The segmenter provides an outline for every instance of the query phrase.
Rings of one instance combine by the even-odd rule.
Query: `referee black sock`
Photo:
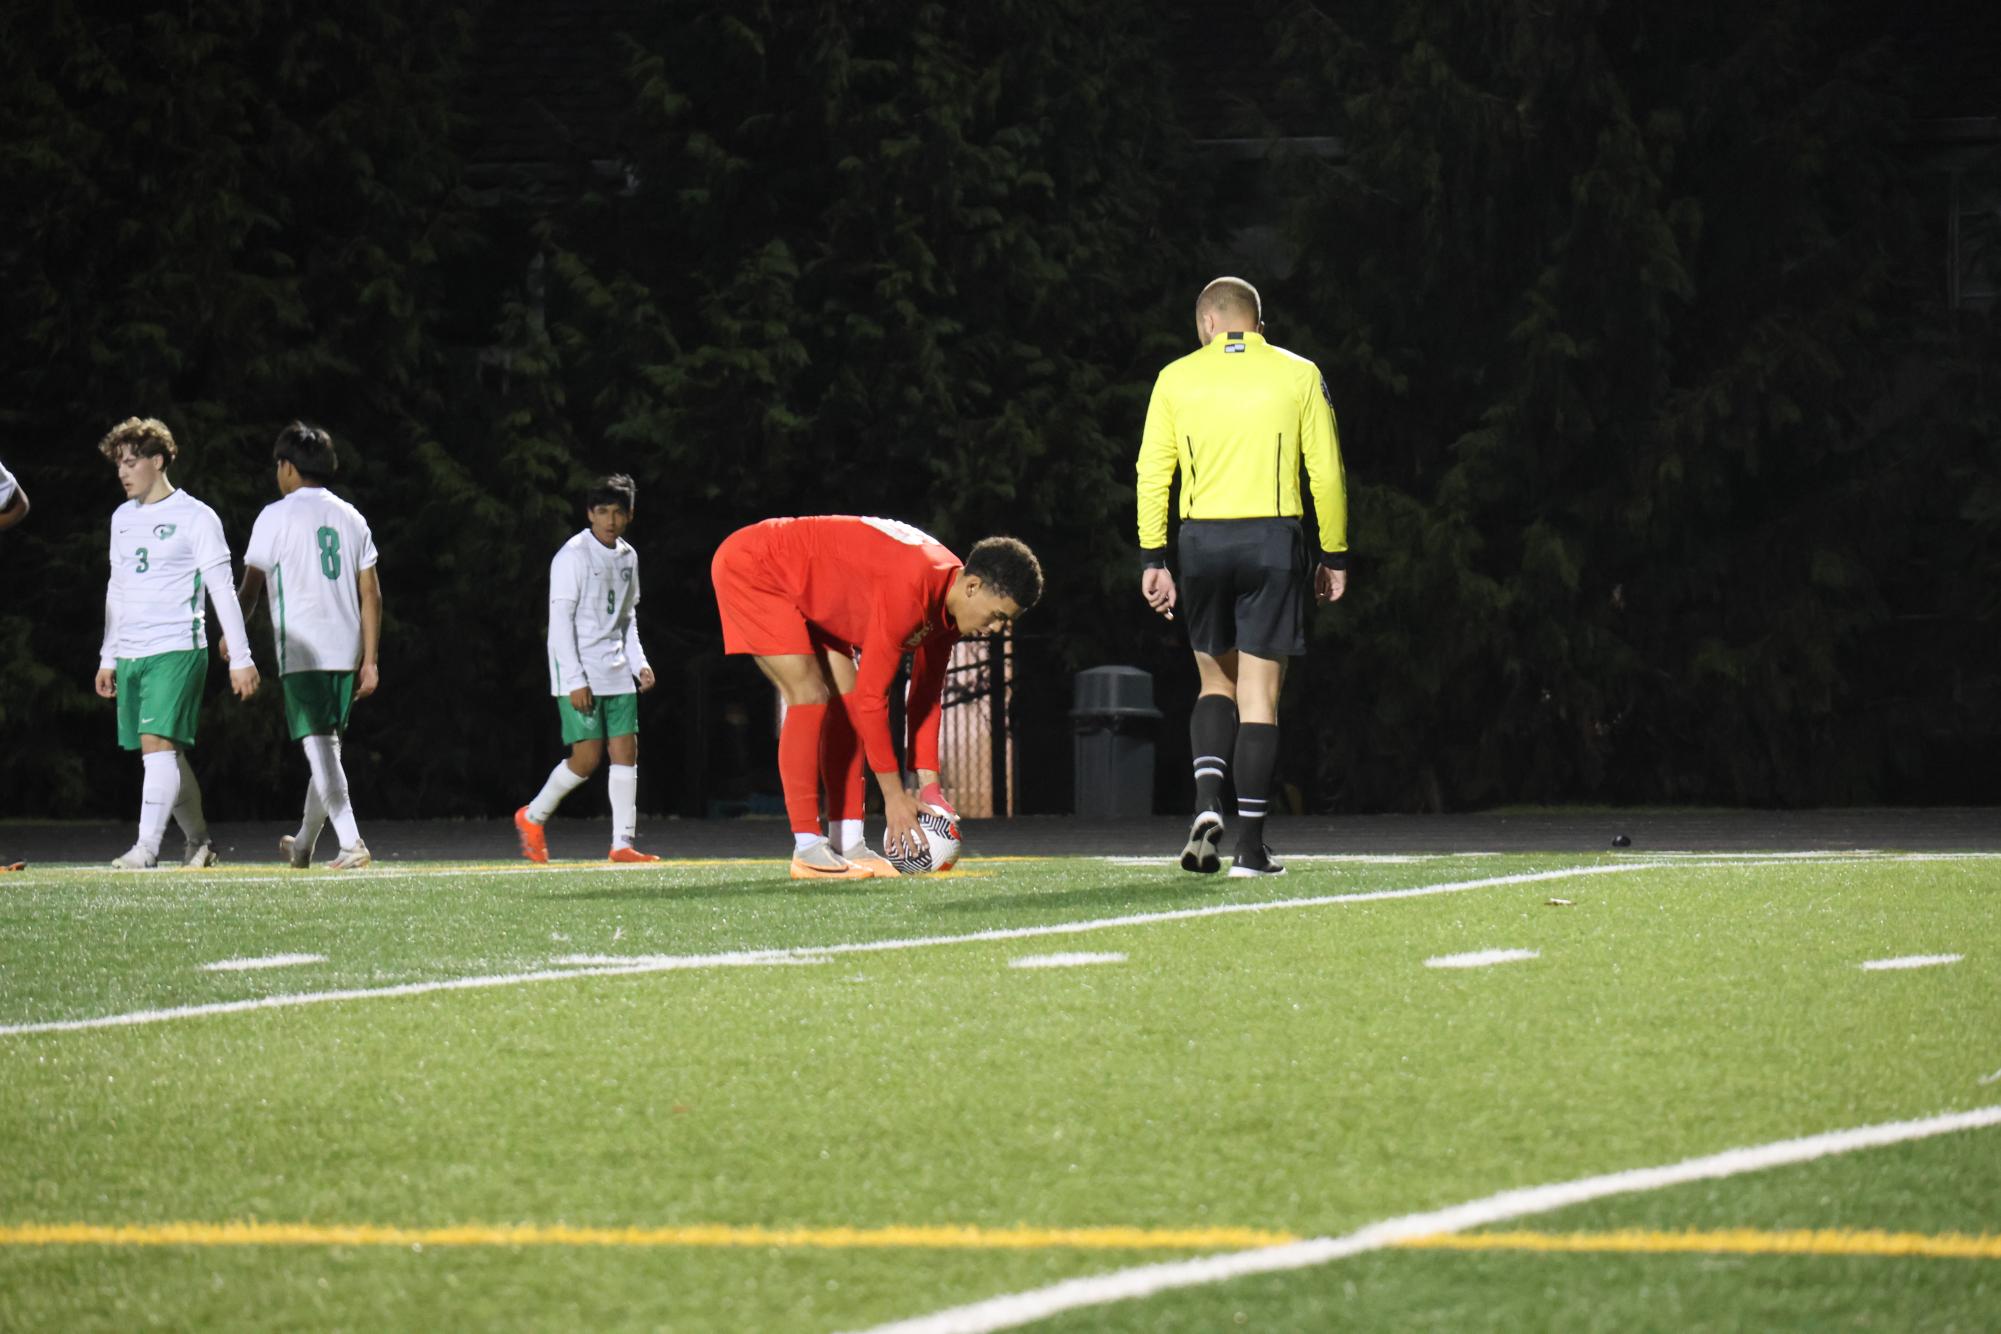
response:
[[[1234,778],[1238,802],[1239,828],[1237,847],[1238,855],[1255,854],[1263,845],[1263,831],[1278,752],[1279,728],[1273,723],[1244,723],[1238,726],[1234,757]]]
[[[1207,694],[1198,697],[1191,712],[1190,731],[1197,811],[1222,811],[1222,784],[1228,773],[1230,758],[1237,741],[1238,715],[1234,699],[1227,695]]]

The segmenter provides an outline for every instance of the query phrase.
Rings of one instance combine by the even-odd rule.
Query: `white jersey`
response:
[[[264,508],[256,519],[245,555],[245,565],[263,571],[268,582],[278,674],[312,671],[355,671],[363,656],[358,574],[377,565],[378,556],[367,521],[352,504],[320,486],[302,485]]]
[[[607,548],[586,528],[563,545],[552,560],[550,573],[548,648],[552,695],[565,695],[586,684],[595,695],[633,694],[638,673],[649,666],[640,645],[635,614],[640,592],[636,550],[622,539]]]
[[[11,505],[18,490],[18,485],[14,477],[7,470],[4,465],[0,463],[0,511],[4,511]]]
[[[205,600],[213,602],[221,628],[230,645],[232,669],[251,666],[253,662],[235,594],[230,554],[219,518],[211,508],[180,489],[149,505],[131,499],[114,511],[110,527],[110,572],[100,667],[111,668],[118,659],[135,659],[162,653],[207,647]]]

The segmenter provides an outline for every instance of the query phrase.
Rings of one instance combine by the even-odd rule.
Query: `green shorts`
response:
[[[312,735],[337,735],[346,731],[354,695],[356,673],[349,671],[303,671],[282,675],[281,682],[285,711],[292,738],[297,741]]]
[[[593,709],[587,713],[576,710],[565,695],[556,698],[564,744],[574,744],[581,741],[636,734],[639,730],[636,692],[610,696],[594,695]]]
[[[165,652],[141,658],[115,660],[118,743],[127,750],[139,750],[141,735],[161,736],[184,748],[195,744],[208,665],[207,649],[190,649]]]

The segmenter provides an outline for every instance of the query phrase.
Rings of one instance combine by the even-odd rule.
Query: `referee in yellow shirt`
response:
[[[1212,873],[1220,868],[1223,780],[1233,773],[1240,820],[1231,876],[1283,875],[1262,837],[1278,751],[1277,706],[1286,658],[1304,653],[1307,589],[1325,603],[1341,598],[1347,581],[1346,500],[1336,427],[1324,379],[1313,363],[1264,340],[1259,293],[1244,280],[1221,276],[1205,286],[1195,305],[1200,349],[1166,366],[1154,386],[1136,467],[1138,534],[1144,562],[1142,590],[1150,606],[1172,619],[1179,591],[1166,559],[1168,497],[1177,469],[1181,476],[1179,552],[1183,614],[1202,681],[1190,724],[1198,807],[1180,863],[1185,870]],[[1317,562],[1308,555],[1299,472],[1304,462],[1319,528]]]

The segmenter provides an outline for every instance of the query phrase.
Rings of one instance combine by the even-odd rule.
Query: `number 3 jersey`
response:
[[[599,697],[634,693],[637,674],[649,666],[641,647],[635,621],[640,592],[636,550],[621,538],[608,548],[587,529],[574,536],[559,549],[550,565],[548,644],[551,695],[561,696],[586,685]]]
[[[221,610],[225,602],[232,612],[236,606],[230,554],[218,516],[208,505],[179,490],[149,505],[131,499],[114,510],[110,526],[110,569],[100,667],[111,668],[116,661],[207,647],[206,600],[212,594],[229,637],[233,668],[253,663],[240,619]]]
[[[245,552],[245,564],[265,572],[279,675],[310,671],[355,671],[361,662],[362,642],[358,572],[376,566],[378,555],[367,521],[354,506],[320,486],[301,486],[260,511]]]

